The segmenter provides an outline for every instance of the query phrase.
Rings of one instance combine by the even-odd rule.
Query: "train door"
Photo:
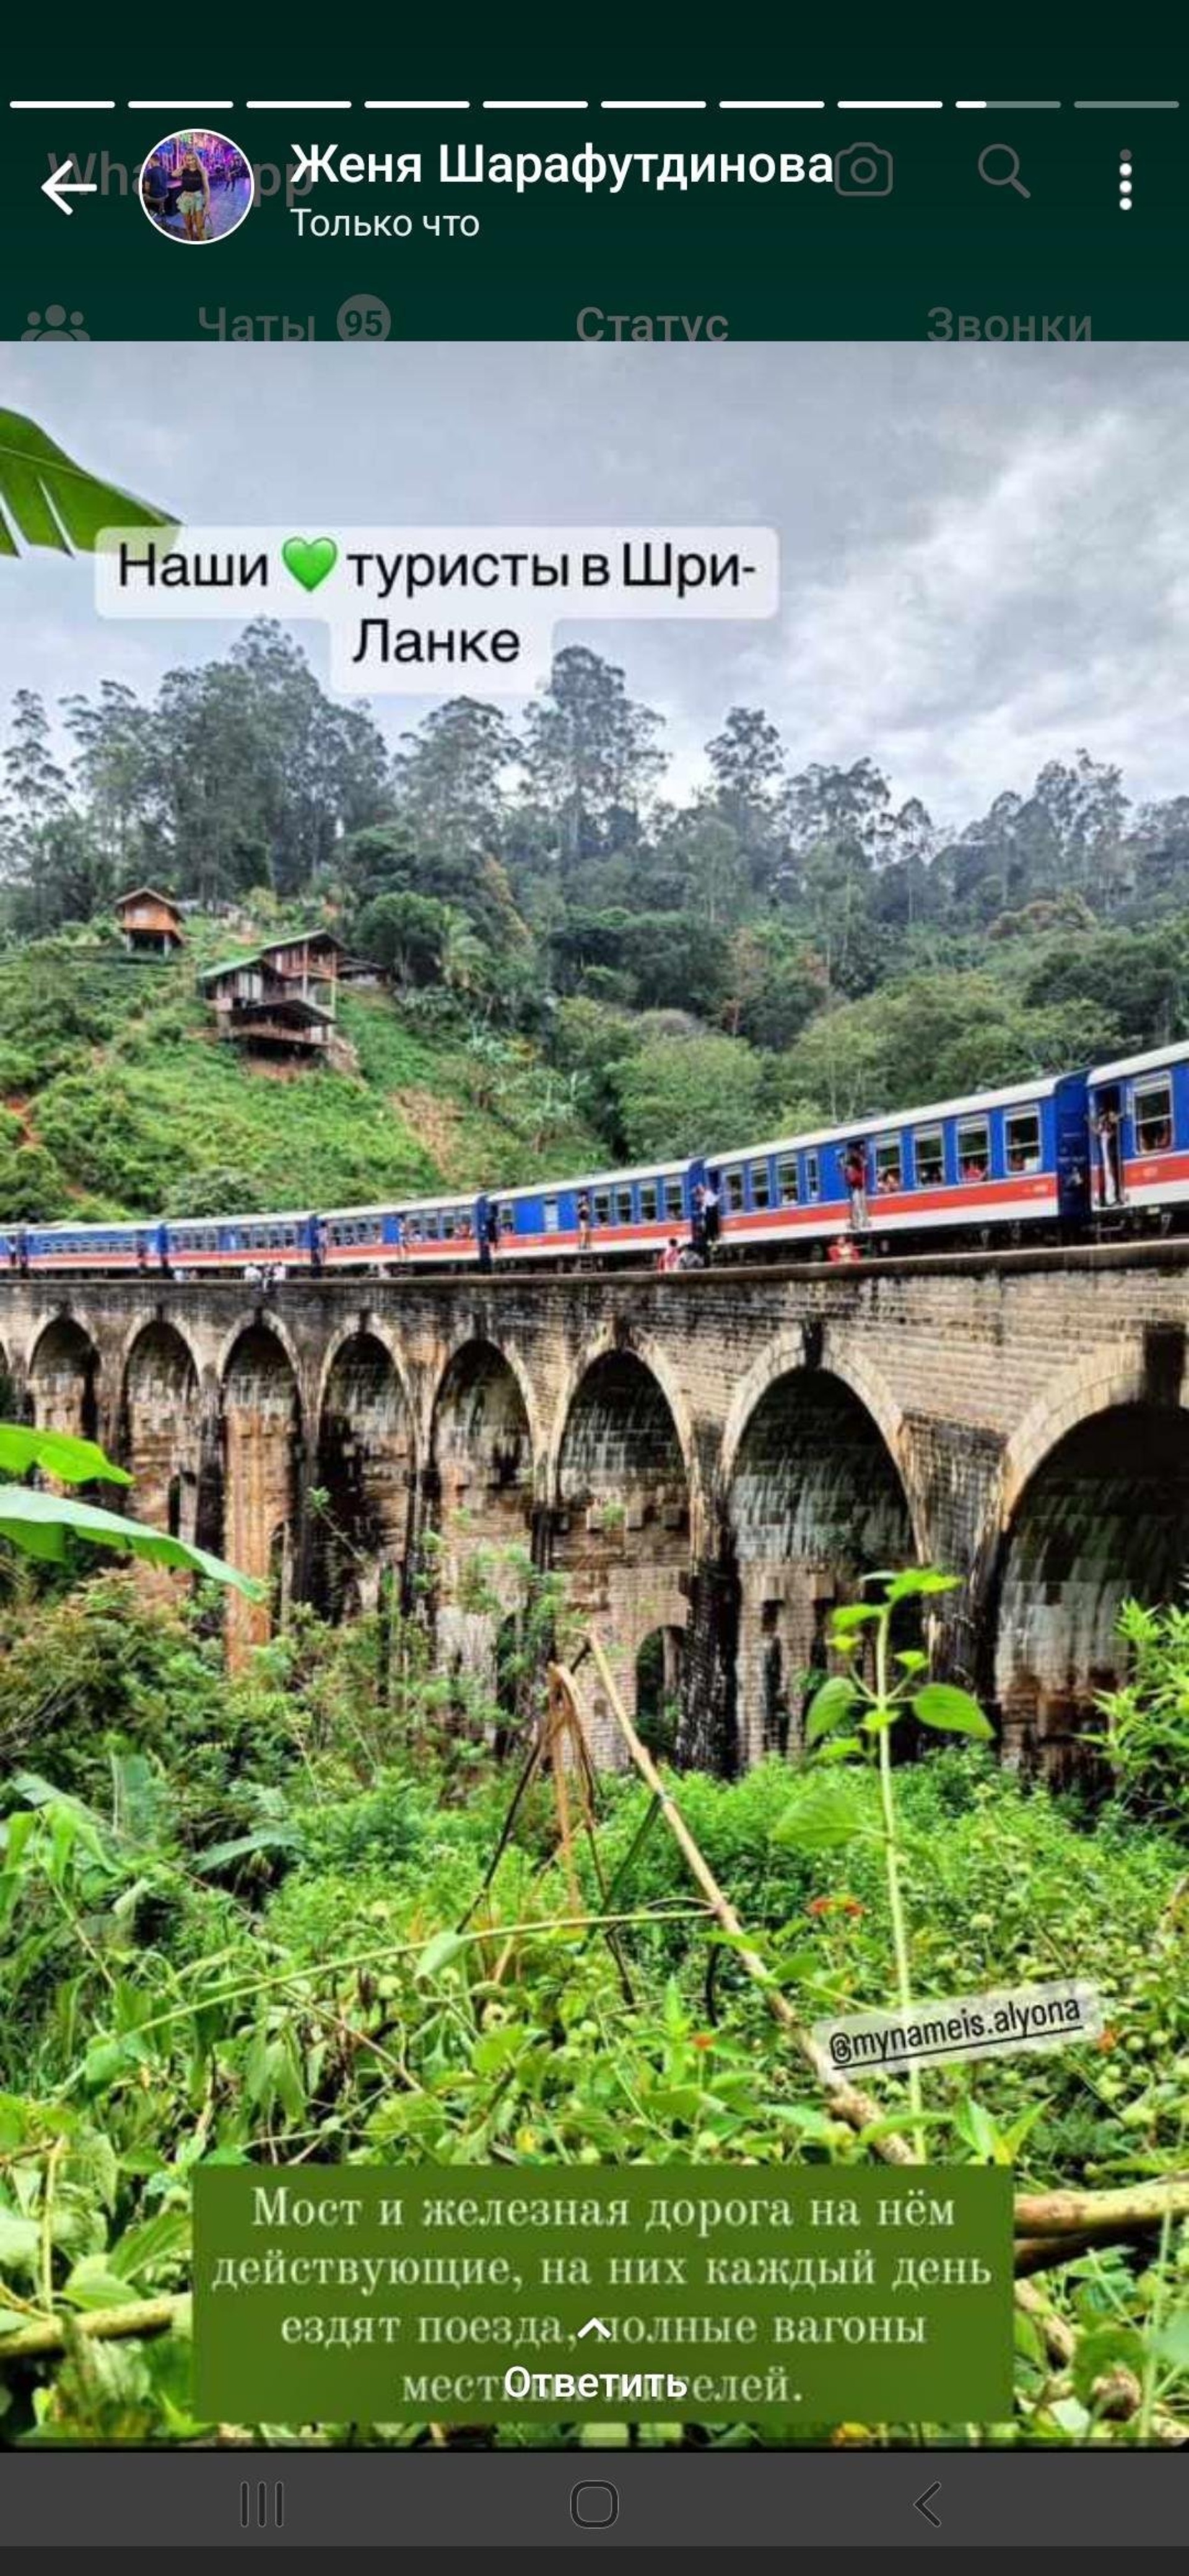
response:
[[[1107,1082],[1096,1087],[1090,1096],[1088,1122],[1091,1177],[1089,1192],[1090,1205],[1096,1215],[1107,1215],[1122,1209],[1125,1195],[1123,1171],[1123,1122],[1125,1106],[1121,1084]]]

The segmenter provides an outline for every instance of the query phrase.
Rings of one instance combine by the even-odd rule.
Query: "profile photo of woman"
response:
[[[178,210],[182,214],[187,240],[200,241],[204,239],[210,203],[209,181],[203,164],[193,146],[188,146],[183,154],[179,172]]]

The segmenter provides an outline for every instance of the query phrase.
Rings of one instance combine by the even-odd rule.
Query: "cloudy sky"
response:
[[[939,822],[960,823],[1077,746],[1120,765],[1136,801],[1189,790],[1189,349],[1168,346],[1017,347],[754,345],[680,348],[559,345],[291,347],[71,345],[6,350],[0,404],[30,414],[77,459],[195,523],[286,523],[311,533],[343,523],[766,523],[780,533],[783,610],[772,623],[565,626],[557,640],[587,640],[624,665],[631,690],[663,713],[675,792],[701,776],[701,748],[733,702],[763,706],[782,731],[793,766],[874,756],[900,798],[920,795]],[[148,690],[166,667],[223,652],[236,630],[219,624],[113,625],[93,612],[90,565],[39,554],[0,564],[0,703],[23,683],[52,698],[112,676]],[[427,699],[379,698],[373,712],[391,740],[427,712]],[[325,630],[296,628],[325,678]]]

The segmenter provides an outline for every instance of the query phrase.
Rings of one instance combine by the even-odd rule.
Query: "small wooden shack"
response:
[[[141,886],[119,897],[115,908],[125,947],[133,955],[171,956],[185,944],[180,908],[171,897],[151,887]]]

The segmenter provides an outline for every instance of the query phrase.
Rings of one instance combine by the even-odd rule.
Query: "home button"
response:
[[[618,2497],[616,2488],[608,2482],[585,2482],[576,2486],[571,2493],[571,2515],[575,2523],[583,2527],[608,2527],[616,2521],[618,2512]]]

